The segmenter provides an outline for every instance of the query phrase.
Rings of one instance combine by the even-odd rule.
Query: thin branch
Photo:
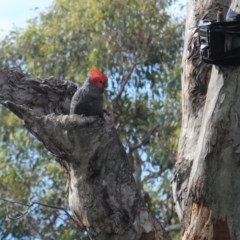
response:
[[[10,200],[2,198],[0,198],[0,200],[14,204],[22,205],[23,206],[27,206],[28,208],[29,205],[23,203]]]
[[[62,211],[75,223],[79,226],[79,225],[78,221],[71,216],[65,208],[52,205],[42,203],[38,202],[35,201],[30,204],[26,204],[19,202],[6,199],[2,198],[0,198],[0,200],[11,203],[12,204],[16,204],[21,205],[27,207],[27,210],[24,212],[19,212],[13,217],[12,218],[9,214],[9,212],[7,209],[7,217],[12,220],[16,220],[21,218],[26,215],[29,211],[34,205],[38,205],[41,206],[58,210]]]
[[[126,75],[123,78],[123,80],[119,91],[117,95],[114,99],[113,101],[118,101],[122,94],[124,90],[126,85],[130,78],[132,73],[137,65],[141,63],[139,62],[135,62],[137,63],[133,63],[133,64]]]
[[[158,129],[159,125],[160,124],[156,124],[151,130],[150,128],[150,131],[143,137],[139,143],[132,145],[130,145],[130,152],[132,152],[139,148],[149,140],[150,138],[155,132]]]
[[[180,223],[176,224],[170,225],[166,227],[166,231],[171,232],[176,232],[181,230],[181,224]]]
[[[145,176],[142,181],[144,183],[152,179],[157,179],[155,178],[161,177],[162,171],[158,171],[156,172],[150,172],[149,175]]]

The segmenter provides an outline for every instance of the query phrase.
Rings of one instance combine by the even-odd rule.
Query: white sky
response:
[[[21,28],[26,26],[26,21],[38,15],[39,12],[41,12],[45,11],[53,4],[54,0],[0,0],[0,38],[1,38],[9,32],[9,31],[15,27]]]

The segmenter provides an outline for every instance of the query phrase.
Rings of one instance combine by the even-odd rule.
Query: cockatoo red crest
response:
[[[106,76],[95,67],[93,68],[92,69],[90,73],[90,77],[94,86],[100,88],[106,85],[107,85],[108,79]]]

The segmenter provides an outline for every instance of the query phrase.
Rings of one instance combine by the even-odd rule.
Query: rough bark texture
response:
[[[69,112],[70,102],[73,94],[76,90],[76,86],[68,82],[57,81],[54,77],[40,81],[27,79],[23,74],[12,70],[2,70],[0,73],[0,103],[7,107],[20,118],[24,120],[26,128],[40,140],[45,146],[50,151],[55,155],[58,162],[64,167],[68,174],[69,178],[69,203],[70,207],[77,217],[80,227],[87,230],[91,239],[104,240],[133,240],[137,239],[146,240],[152,240],[169,239],[165,231],[145,206],[138,195],[127,156],[122,145],[119,140],[114,125],[110,121],[92,117],[87,118],[77,115],[67,115]]]
[[[189,4],[189,8],[186,25],[186,33],[183,60],[182,91],[183,110],[182,129],[179,145],[178,157],[173,182],[173,188],[178,214],[182,222],[182,239],[187,240],[205,240],[229,240],[227,239],[235,240],[240,239],[240,187],[240,176],[239,172],[240,162],[240,67],[220,67],[208,65],[200,61],[199,51],[197,27],[200,20],[216,20],[219,9],[225,14],[231,2],[224,0],[211,0],[199,1],[191,0]],[[232,6],[234,10],[239,10],[239,1],[233,1]]]

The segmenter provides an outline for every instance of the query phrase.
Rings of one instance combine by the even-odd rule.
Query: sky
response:
[[[0,38],[2,38],[11,30],[15,27],[20,28],[22,28],[26,26],[26,21],[36,16],[41,12],[47,11],[48,8],[53,4],[54,0],[0,0]]]

